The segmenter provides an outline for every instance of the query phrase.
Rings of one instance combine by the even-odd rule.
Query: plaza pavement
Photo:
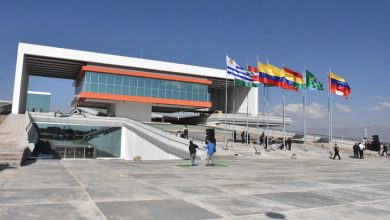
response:
[[[39,160],[35,163],[19,168],[0,168],[0,220],[37,219],[95,219],[161,219],[168,220],[183,219],[187,220],[198,219],[367,219],[390,219],[390,183],[389,160],[383,158],[360,160],[299,159],[268,159],[246,160],[219,160],[216,167],[204,167],[204,161],[198,161],[199,165],[194,167],[187,166],[190,162],[185,160],[165,161],[143,161],[139,162],[119,160]]]

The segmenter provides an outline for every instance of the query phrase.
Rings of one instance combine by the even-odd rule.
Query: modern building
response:
[[[277,125],[282,123],[282,117],[268,116],[259,118],[258,111],[258,88],[248,88],[235,86],[233,78],[227,75],[225,70],[158,61],[59,48],[30,44],[20,43],[18,49],[12,107],[12,114],[24,114],[27,110],[34,113],[26,118],[29,149],[33,151],[31,140],[35,143],[40,140],[38,145],[43,153],[48,145],[55,149],[58,156],[62,158],[90,158],[103,157],[129,159],[139,156],[146,160],[187,158],[188,154],[188,140],[149,125],[153,114],[163,116],[167,114],[174,114],[178,112],[190,112],[203,115],[217,111],[225,113],[226,105],[228,114],[220,114],[210,117],[213,124],[228,123],[249,123],[253,127],[260,121],[264,125],[266,118],[270,125]],[[72,80],[75,91],[73,100],[71,104],[77,111],[91,112],[103,111],[107,117],[90,117],[76,116],[56,117],[58,114],[46,113],[50,111],[50,93],[28,93],[29,76],[37,76],[68,79]],[[249,111],[250,119],[243,117]],[[288,117],[287,123],[292,122]],[[30,126],[33,122],[37,126]],[[19,131],[26,132],[26,128]],[[35,138],[38,133],[40,138]]]
[[[72,105],[105,108],[110,115],[128,117],[147,122],[151,117],[151,112],[174,112],[186,110],[196,110],[200,109],[212,111],[225,109],[225,89],[228,85],[228,112],[246,113],[247,97],[249,105],[249,114],[256,114],[258,110],[258,94],[256,88],[234,87],[233,79],[227,75],[225,70],[150,60],[82,51],[20,43],[19,45],[16,66],[12,113],[24,113],[27,107],[27,95],[29,75],[70,79],[74,80],[75,92],[75,98]],[[235,96],[235,105],[233,108],[233,96]]]
[[[47,92],[40,92],[32,91],[28,91],[27,96],[27,103],[26,110],[30,111],[31,112],[49,112],[50,107],[50,103],[51,93]]]

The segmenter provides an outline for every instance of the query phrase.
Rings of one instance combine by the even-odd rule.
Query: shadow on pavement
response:
[[[267,212],[265,215],[268,217],[275,219],[286,219],[285,216],[285,215],[279,213],[273,212]]]

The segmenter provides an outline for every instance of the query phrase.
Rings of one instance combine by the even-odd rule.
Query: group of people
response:
[[[214,162],[213,158],[215,153],[216,153],[216,144],[215,140],[210,140],[206,139],[204,147],[207,151],[207,161],[206,166],[214,166]],[[196,150],[198,147],[197,145],[192,142],[194,141],[190,141],[189,144],[189,148],[191,163],[192,166],[195,166]]]

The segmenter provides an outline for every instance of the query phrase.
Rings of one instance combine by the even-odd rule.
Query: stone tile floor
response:
[[[118,160],[39,160],[35,163],[19,168],[10,169],[0,168],[0,220],[35,219],[163,219],[171,220],[176,219],[325,219],[390,219],[390,181],[389,160],[382,159],[360,160],[327,160],[323,159],[293,160],[217,160],[218,167],[205,167],[203,161],[196,167],[186,166],[190,161],[146,161],[138,162]]]

